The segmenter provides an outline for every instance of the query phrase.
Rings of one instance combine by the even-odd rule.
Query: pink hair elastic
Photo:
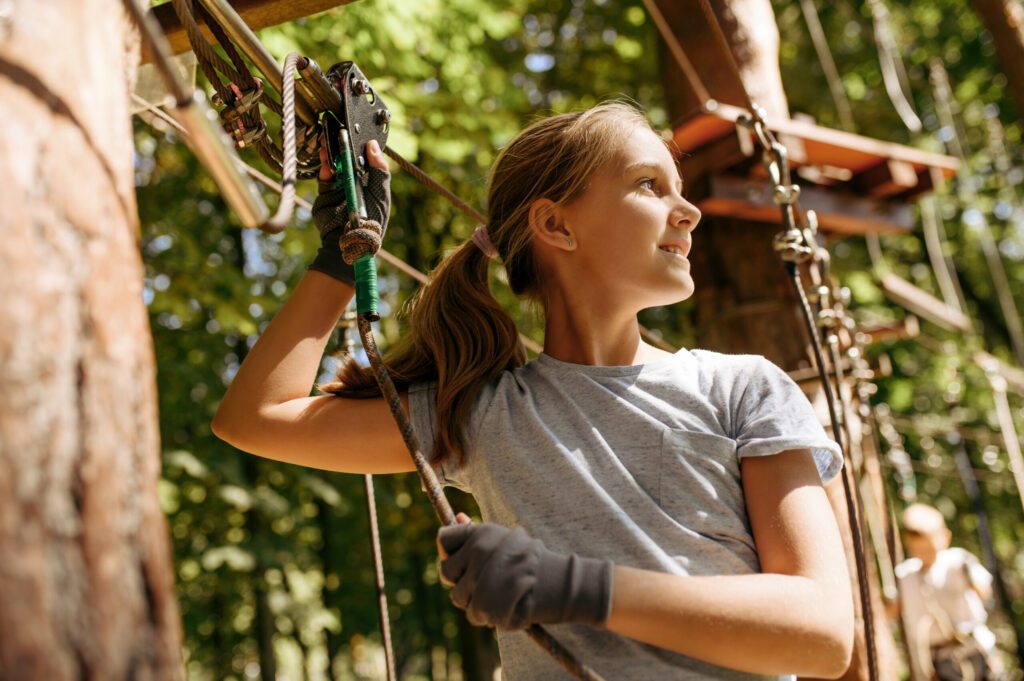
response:
[[[490,240],[488,233],[485,226],[481,225],[475,229],[472,236],[472,240],[477,247],[490,259],[495,259],[499,258],[499,254],[497,250]]]

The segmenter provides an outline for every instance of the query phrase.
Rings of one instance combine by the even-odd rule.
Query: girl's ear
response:
[[[534,239],[552,247],[568,251],[574,250],[576,246],[576,236],[572,228],[566,222],[563,208],[548,198],[541,198],[536,200],[531,204],[528,216],[530,230]]]

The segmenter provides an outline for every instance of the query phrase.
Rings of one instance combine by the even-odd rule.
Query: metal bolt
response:
[[[363,95],[367,93],[368,89],[368,84],[365,80],[361,79],[354,79],[352,82],[352,90],[355,94],[359,95]]]
[[[376,123],[379,125],[385,125],[389,123],[391,119],[391,112],[385,109],[379,109],[376,114]]]
[[[354,123],[354,129],[355,133],[359,133],[361,128],[360,124],[356,123],[355,125]]]

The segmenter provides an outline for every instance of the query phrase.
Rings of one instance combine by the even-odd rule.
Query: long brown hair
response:
[[[466,240],[435,267],[428,282],[409,301],[410,329],[385,354],[384,361],[399,390],[417,382],[437,380],[435,457],[442,458],[454,454],[460,462],[464,449],[462,429],[474,400],[483,386],[507,370],[523,365],[527,359],[513,320],[490,293],[487,256],[470,240]],[[643,113],[629,102],[606,101],[585,111],[550,116],[532,123],[499,153],[488,179],[488,233],[499,254],[512,292],[540,303],[543,283],[533,252],[528,216],[531,203],[544,197],[558,204],[568,204],[581,195],[593,173],[611,159],[635,126],[651,127]],[[347,397],[368,397],[380,394],[371,371],[346,356],[334,382],[320,387],[323,391]]]

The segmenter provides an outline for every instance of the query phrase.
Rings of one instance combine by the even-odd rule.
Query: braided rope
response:
[[[232,95],[231,91],[221,80],[216,71],[227,74],[232,72],[231,67],[213,50],[200,30],[193,13],[191,0],[172,0],[172,6],[186,32],[190,44],[207,79],[224,101],[231,101]]]
[[[275,215],[259,228],[271,233],[277,233],[285,229],[291,218],[295,203],[297,166],[296,149],[295,86],[295,71],[300,55],[293,52],[286,56],[284,68],[284,80],[282,88],[283,104],[282,130],[283,134],[284,160],[282,166],[282,185],[281,200]]]

